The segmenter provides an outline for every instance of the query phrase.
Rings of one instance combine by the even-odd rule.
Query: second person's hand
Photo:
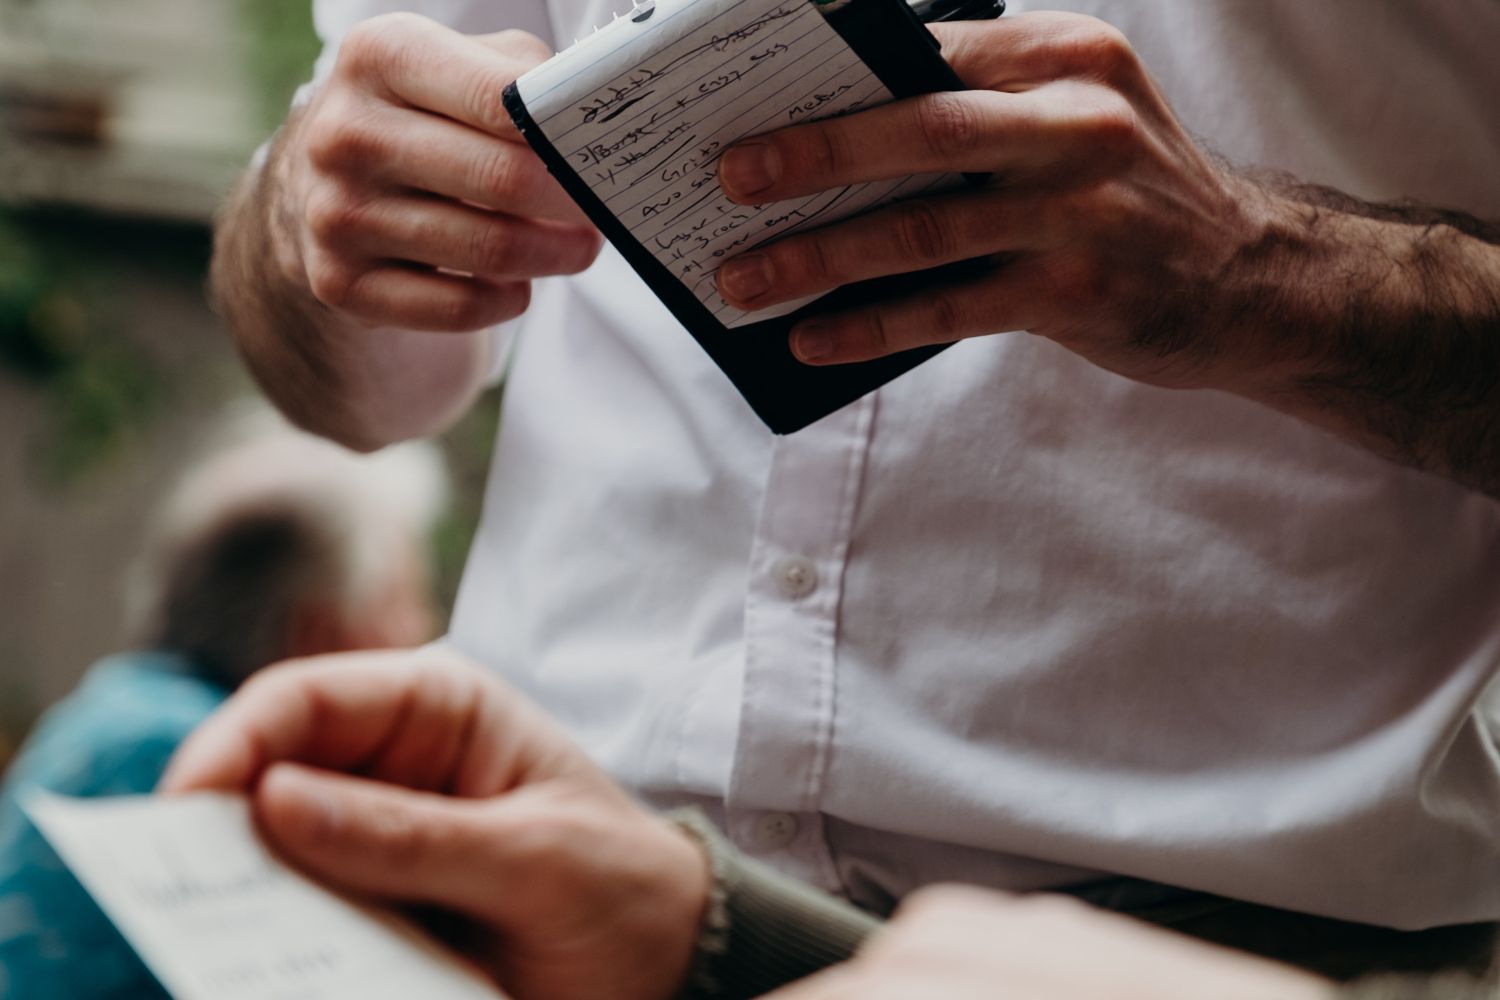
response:
[[[711,878],[702,851],[686,834],[632,802],[533,704],[450,650],[346,654],[287,664],[259,674],[182,746],[161,785],[167,795],[207,790],[250,793],[261,831],[280,854],[321,881],[376,899],[437,908],[465,919],[464,951],[518,1000],[666,1000],[680,989],[690,964]]]

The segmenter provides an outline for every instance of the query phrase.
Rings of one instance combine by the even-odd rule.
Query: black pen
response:
[[[1006,11],[1006,0],[908,0],[908,4],[921,21],[927,24],[952,21],[990,20],[1000,17]]]

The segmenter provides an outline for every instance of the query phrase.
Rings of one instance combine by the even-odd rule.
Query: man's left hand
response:
[[[727,262],[719,271],[720,290],[731,304],[754,310],[856,282],[980,257],[990,262],[980,278],[933,287],[906,298],[803,322],[792,333],[793,350],[804,363],[829,364],[864,360],[919,346],[1020,328],[1050,337],[1101,366],[1143,381],[1178,386],[1202,384],[1218,351],[1214,338],[1233,335],[1233,315],[1209,316],[1225,301],[1224,276],[1258,244],[1266,203],[1253,184],[1221,168],[1188,136],[1124,36],[1103,22],[1073,14],[1034,14],[985,23],[938,25],[946,57],[971,90],[922,96],[840,118],[794,127],[743,142],[726,153],[720,164],[720,185],[734,201],[763,204],[857,183],[956,170],[989,177],[982,186],[903,202],[827,228],[785,239]]]

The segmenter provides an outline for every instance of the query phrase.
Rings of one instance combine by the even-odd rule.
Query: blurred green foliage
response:
[[[31,445],[42,475],[51,485],[68,486],[133,439],[155,412],[165,384],[146,358],[114,334],[108,319],[108,278],[96,273],[71,249],[43,236],[40,227],[0,216],[0,369],[31,384],[44,395],[50,424]]]
[[[171,420],[182,402],[175,398],[180,379],[195,377],[156,360],[120,306],[134,282],[163,282],[176,287],[201,283],[209,252],[207,231],[116,221],[89,213],[35,209],[9,211],[0,204],[0,378],[19,380],[37,393],[45,419],[29,429],[31,464],[45,489],[64,488],[98,478],[136,442],[148,436],[152,420]],[[308,79],[320,46],[312,24],[311,0],[237,0],[244,59],[255,90],[261,125],[267,133],[280,126],[295,89]],[[498,391],[480,403],[440,440],[454,480],[454,505],[434,534],[436,582],[445,604],[451,602],[479,516],[489,452],[498,416]],[[144,271],[121,272],[124,259],[145,264]]]
[[[310,78],[311,68],[320,46],[313,27],[310,0],[240,0],[239,7],[247,49],[246,55],[252,79],[256,85],[261,124],[267,132],[275,130],[284,119],[289,102],[296,88]]]

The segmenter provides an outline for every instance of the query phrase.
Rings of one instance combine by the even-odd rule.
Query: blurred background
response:
[[[145,523],[202,432],[231,401],[255,393],[204,293],[213,212],[251,153],[282,120],[292,91],[306,78],[317,50],[306,0],[0,0],[0,769],[42,709],[68,691],[92,661],[123,646],[121,619],[126,574]],[[454,502],[433,539],[440,600],[448,608],[477,515],[496,408],[489,398],[441,442],[454,483]]]

